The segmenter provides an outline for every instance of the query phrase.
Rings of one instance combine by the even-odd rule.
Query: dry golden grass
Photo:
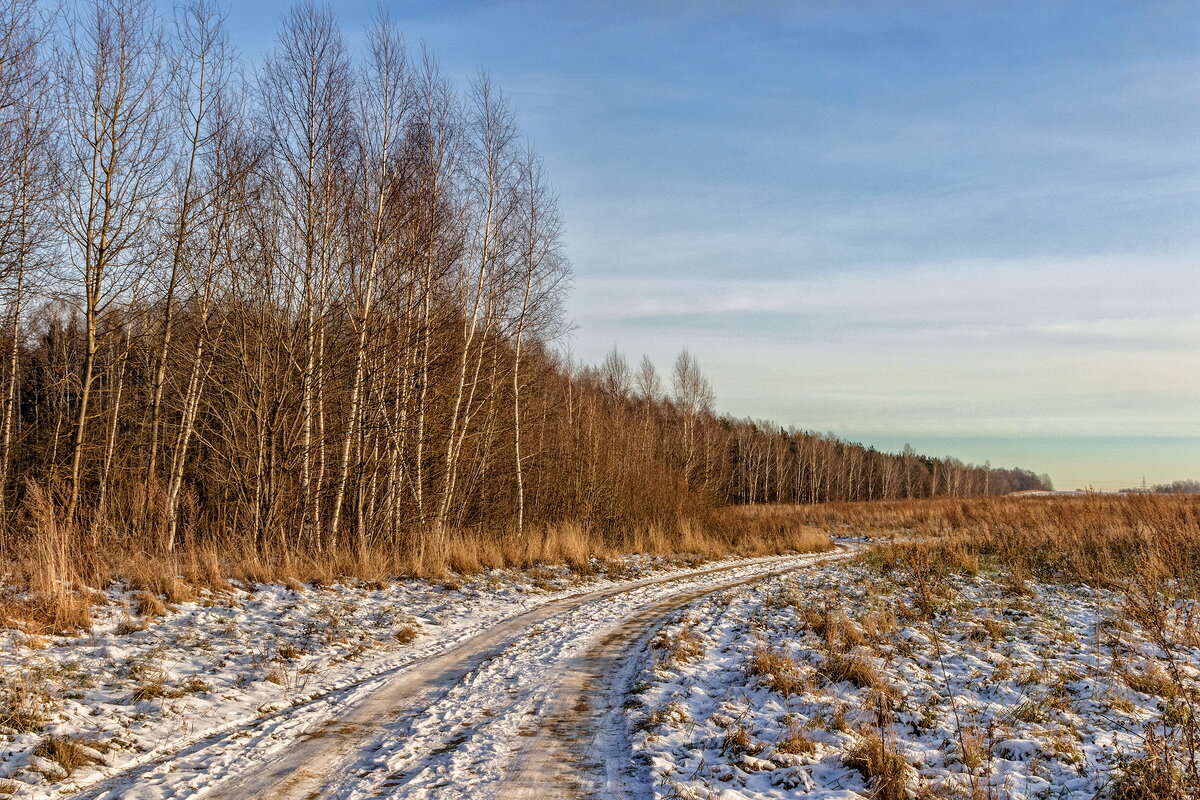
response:
[[[1126,759],[1108,789],[1107,796],[1113,800],[1193,800],[1200,795],[1200,780],[1193,769],[1182,767],[1176,757],[1170,752],[1171,748],[1152,727],[1147,727],[1143,754],[1137,757]]]
[[[159,699],[173,699],[181,697],[187,693],[183,690],[175,687],[169,687],[166,683],[165,678],[161,676],[155,676],[146,680],[133,691],[129,702],[141,702]]]
[[[828,653],[843,653],[866,642],[864,634],[857,624],[848,618],[843,610],[831,601],[822,609],[808,607],[803,610],[802,617],[805,625],[822,639],[823,648]]]
[[[1029,582],[1085,583],[1120,591],[1125,601],[1104,627],[1110,639],[1126,629],[1153,642],[1162,656],[1152,670],[1119,665],[1116,672],[1130,688],[1166,699],[1174,719],[1160,739],[1148,739],[1143,754],[1129,761],[1112,791],[1113,797],[1161,800],[1200,796],[1200,760],[1189,755],[1200,751],[1200,701],[1180,662],[1188,648],[1200,640],[1200,497],[1155,495],[1088,495],[924,501],[826,506],[796,511],[811,525],[832,532],[863,532],[885,540],[863,557],[868,564],[912,588],[916,607],[896,609],[900,615],[922,620],[953,610],[958,599],[953,577],[992,569],[1009,593],[1018,598],[1030,595]],[[831,654],[822,670],[833,680],[847,679],[859,685],[871,685],[870,676],[837,652],[837,637],[826,636],[826,648]],[[1015,709],[1014,719],[1041,719],[1054,697]],[[986,619],[973,634],[978,638],[1000,639],[1010,634],[1002,623]],[[960,744],[964,763],[978,763],[982,758],[965,738]]]
[[[664,651],[658,661],[659,665],[665,667],[671,667],[693,662],[704,654],[703,640],[692,630],[685,628],[672,635],[663,630],[659,632],[651,644],[653,648]]]
[[[53,709],[54,700],[47,687],[40,681],[29,674],[6,675],[4,685],[0,689],[0,730],[16,733],[34,733],[39,731],[47,724],[49,715]]]
[[[802,693],[809,688],[809,683],[800,666],[786,653],[759,645],[748,660],[746,670],[751,677],[757,677],[771,690],[788,697]]]
[[[93,743],[76,741],[65,737],[47,736],[33,749],[33,754],[45,758],[58,764],[69,775],[81,767],[91,765],[100,765],[104,763],[102,759],[93,754]]]
[[[90,627],[91,590],[119,583],[136,593],[132,610],[141,624],[165,613],[168,604],[194,600],[201,589],[225,590],[231,580],[247,584],[282,584],[300,589],[306,584],[322,586],[353,579],[375,588],[401,576],[445,580],[450,573],[473,574],[487,568],[532,568],[545,564],[565,564],[581,574],[590,574],[624,554],[691,555],[696,563],[713,558],[827,550],[833,546],[828,536],[794,520],[792,511],[744,513],[736,508],[713,511],[670,527],[650,523],[621,532],[590,530],[572,522],[528,526],[523,530],[465,530],[450,532],[438,548],[364,543],[356,547],[323,552],[262,545],[230,533],[218,541],[184,542],[173,553],[146,547],[153,537],[137,536],[100,524],[86,529],[64,520],[62,500],[31,484],[25,504],[26,534],[10,542],[10,552],[0,554],[2,570],[13,577],[17,593],[0,599],[0,625],[21,626],[31,633],[65,633]]]
[[[727,729],[722,739],[722,750],[728,755],[754,755],[762,751],[762,744],[754,740],[750,733],[742,725],[735,725]]]
[[[815,753],[816,747],[813,741],[801,731],[800,727],[790,724],[785,734],[776,745],[775,750],[780,753],[799,755],[807,755]]]
[[[974,572],[984,561],[1001,564],[1014,575],[1014,590],[1023,579],[1071,579],[1105,586],[1130,576],[1152,557],[1161,560],[1175,576],[1200,571],[1200,497],[1181,495],[1097,495],[1049,496],[894,501],[787,507],[798,525],[833,534],[865,534],[891,542],[876,553],[876,564],[909,567],[908,561],[924,557],[930,569],[953,572]],[[772,515],[783,513],[783,506],[757,512]]]
[[[821,668],[821,672],[833,683],[848,682],[859,688],[874,689],[881,691],[887,691],[886,685],[876,669],[862,657],[854,655],[848,655],[833,653],[827,657]]]
[[[868,780],[872,789],[872,797],[881,800],[907,800],[906,781],[908,769],[906,762],[897,752],[875,733],[865,733],[854,747],[847,751],[843,758],[844,763],[849,767],[858,771]]]

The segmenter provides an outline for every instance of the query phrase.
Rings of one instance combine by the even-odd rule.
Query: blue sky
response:
[[[428,44],[448,74],[464,82],[483,67],[508,93],[560,196],[575,279],[569,309],[577,326],[569,345],[579,358],[597,362],[614,344],[635,360],[645,351],[664,368],[685,344],[707,368],[722,410],[895,448],[907,441],[926,452],[1049,471],[1060,487],[1117,487],[1200,475],[1200,46],[1200,5],[1190,2],[736,2],[393,2],[383,4],[413,45]],[[269,47],[286,2],[232,3],[229,20],[235,41],[252,60]],[[353,45],[378,3],[353,1],[334,5]]]

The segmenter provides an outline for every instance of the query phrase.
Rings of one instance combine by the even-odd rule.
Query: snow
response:
[[[1166,701],[1130,687],[1122,676],[1153,666],[1158,650],[1114,617],[1121,607],[1120,596],[1086,587],[1030,584],[1033,596],[1016,596],[1003,584],[981,576],[952,580],[938,612],[930,620],[917,613],[915,591],[883,579],[863,565],[845,564],[791,573],[764,585],[734,589],[701,600],[663,631],[659,641],[670,642],[683,635],[700,643],[701,654],[684,661],[659,648],[644,664],[627,718],[635,761],[647,765],[640,781],[654,798],[777,798],[804,791],[813,797],[872,797],[872,784],[850,764],[852,750],[871,735],[880,735],[904,758],[908,795],[969,796],[974,788],[1018,800],[1049,797],[1080,800],[1097,797],[1126,758],[1139,754],[1145,724],[1160,722]],[[783,655],[794,665],[796,690],[787,696],[772,688],[774,673],[755,674],[750,662],[761,652]],[[861,687],[829,671],[831,653],[866,664],[879,682]],[[1184,667],[1194,682],[1200,649],[1184,648]],[[852,633],[828,641],[822,633],[846,618]],[[783,745],[789,736],[808,745]]]
[[[129,630],[129,593],[113,588],[89,635],[40,639],[15,631],[0,632],[0,686],[9,697],[18,686],[45,718],[44,730],[5,733],[0,758],[0,788],[23,798],[217,798],[272,797],[537,798],[553,785],[634,798],[865,798],[873,788],[861,771],[872,737],[881,737],[910,796],[968,796],[973,790],[1014,800],[1094,798],[1141,744],[1146,725],[1159,723],[1169,702],[1153,693],[1162,684],[1161,651],[1120,618],[1120,596],[1091,588],[1026,582],[1027,594],[1014,593],[1010,582],[985,576],[951,578],[938,590],[933,616],[918,611],[919,593],[856,562],[822,563],[829,555],[694,565],[633,557],[587,579],[562,569],[486,574],[466,583],[399,582],[378,588],[344,585],[296,590],[278,586],[244,586],[179,604],[143,630]],[[52,735],[82,742],[95,763],[66,774],[54,760],[34,753]],[[1186,682],[1200,677],[1200,649],[1182,647],[1173,652]]]
[[[465,583],[398,582],[377,589],[350,585],[295,590],[273,585],[244,586],[181,603],[143,630],[129,630],[130,595],[117,587],[110,591],[90,633],[82,636],[32,637],[14,630],[0,632],[0,681],[5,687],[26,686],[46,724],[39,732],[8,731],[0,751],[0,789],[24,798],[50,798],[77,792],[117,774],[130,779],[88,797],[189,797],[223,778],[248,773],[324,734],[323,724],[345,721],[392,685],[411,710],[377,732],[379,741],[343,774],[363,777],[340,787],[337,796],[353,797],[397,787],[402,774],[405,796],[434,796],[448,773],[464,783],[497,782],[502,765],[530,717],[552,695],[563,663],[601,632],[654,599],[742,574],[755,575],[778,565],[778,558],[713,563],[698,571],[694,563],[631,556],[609,566],[618,581],[599,574],[584,578],[563,568],[538,567],[535,573],[492,572]],[[71,775],[33,750],[49,736],[64,737],[95,748],[96,764],[79,767]],[[522,616],[539,609],[546,618],[529,627]]]

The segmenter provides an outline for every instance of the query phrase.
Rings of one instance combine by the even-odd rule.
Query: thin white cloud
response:
[[[1153,261],[1143,257],[1079,259],[1039,259],[1011,262],[969,262],[901,270],[849,271],[806,278],[771,280],[717,279],[673,277],[578,276],[573,304],[576,314],[584,321],[618,320],[629,321],[695,317],[734,318],[761,315],[805,316],[836,314],[843,326],[875,327],[893,325],[914,329],[957,327],[962,332],[1024,331],[1047,336],[1096,337],[1134,341],[1177,339],[1181,347],[1200,343],[1200,319],[1193,298],[1200,296],[1200,260],[1180,259]]]

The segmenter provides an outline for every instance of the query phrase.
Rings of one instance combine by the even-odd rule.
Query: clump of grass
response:
[[[664,655],[659,658],[659,665],[666,667],[674,666],[692,662],[702,656],[704,651],[702,639],[692,629],[684,628],[673,636],[666,631],[660,631],[652,642],[652,647],[665,651]]]
[[[404,624],[396,629],[395,638],[400,644],[409,644],[416,640],[420,635],[420,631],[418,627],[412,624]]]
[[[762,751],[762,745],[753,739],[750,733],[744,726],[735,725],[728,728],[722,738],[722,750],[725,754],[734,756],[741,755],[754,755]]]
[[[80,740],[74,740],[67,737],[47,736],[40,741],[33,751],[34,755],[45,758],[58,764],[68,776],[81,767],[91,765],[103,765],[103,759],[96,754],[91,742]]]
[[[777,744],[775,748],[777,752],[798,755],[810,755],[815,753],[816,747],[814,742],[796,725],[790,723],[784,736]]]
[[[1200,795],[1200,780],[1190,768],[1186,769],[1178,763],[1169,742],[1155,732],[1153,726],[1147,726],[1143,755],[1125,760],[1120,766],[1103,795],[1111,800],[1191,800]]]
[[[984,735],[977,727],[964,727],[959,735],[957,745],[958,752],[961,762],[972,772],[978,770],[988,757],[988,751]]]
[[[137,593],[133,599],[133,608],[135,613],[144,620],[165,616],[167,612],[166,604],[155,594],[144,590]]]
[[[803,693],[808,687],[808,683],[799,666],[788,654],[759,645],[748,659],[746,670],[748,675],[759,678],[769,689],[786,697]]]
[[[976,625],[968,631],[967,638],[971,641],[979,643],[987,641],[1000,642],[1006,638],[1007,628],[1001,621],[986,617],[978,620]]]
[[[183,696],[185,692],[180,688],[168,686],[164,676],[157,674],[143,681],[134,691],[131,696],[130,702],[141,702],[158,699],[175,699]]]
[[[686,705],[677,701],[672,701],[664,707],[655,710],[648,715],[644,723],[644,727],[651,728],[666,725],[689,725],[695,722]]]
[[[804,624],[821,639],[825,652],[842,652],[865,643],[866,639],[862,631],[841,609],[834,606],[833,601],[828,601],[823,609],[806,609],[803,615]]]
[[[828,655],[822,667],[822,671],[832,683],[848,682],[859,688],[887,691],[887,687],[882,678],[873,666],[862,657],[855,655],[834,654]]]
[[[1131,669],[1121,669],[1119,673],[1121,678],[1130,689],[1137,692],[1163,698],[1172,698],[1178,694],[1178,685],[1161,667],[1155,664],[1151,664],[1137,670]]]
[[[890,606],[877,608],[862,616],[859,621],[864,635],[870,640],[876,643],[888,641],[892,638],[897,629],[897,619],[895,609]]]
[[[26,672],[18,676],[7,676],[3,687],[0,691],[0,729],[6,729],[14,733],[37,733],[46,725],[48,716],[52,708],[53,698],[43,684]]]
[[[878,800],[906,800],[908,767],[903,758],[876,733],[867,733],[862,736],[855,746],[844,754],[843,761],[847,767],[857,770],[870,783],[872,790],[872,797]]]
[[[276,646],[275,654],[280,660],[287,661],[294,661],[304,654],[304,650],[292,642],[288,641],[283,641]]]
[[[1009,713],[1009,717],[1016,722],[1031,724],[1038,724],[1046,721],[1049,718],[1044,705],[1040,700],[1028,700],[1021,703]]]
[[[211,691],[211,685],[207,682],[197,676],[193,675],[184,680],[181,685],[182,689],[186,692],[192,694],[203,694]]]

